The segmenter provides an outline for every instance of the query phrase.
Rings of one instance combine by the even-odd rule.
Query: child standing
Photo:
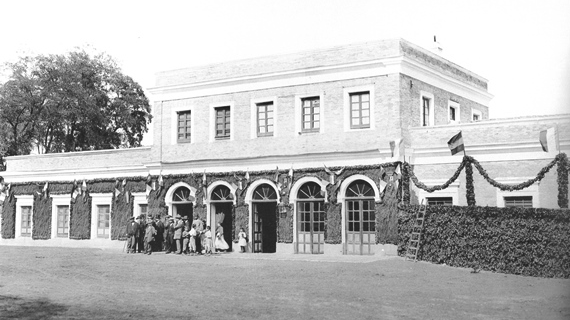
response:
[[[189,231],[190,243],[190,255],[195,255],[196,253],[196,240],[197,232],[194,224],[193,223],[191,230]]]
[[[210,226],[207,226],[204,234],[205,242],[205,252],[208,256],[209,255],[212,253],[212,235]]]
[[[240,253],[245,253],[247,244],[246,234],[243,228],[240,228],[240,231],[238,235],[238,243],[240,247],[241,248]]]

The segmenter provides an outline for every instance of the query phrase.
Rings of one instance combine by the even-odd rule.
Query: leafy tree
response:
[[[44,55],[22,58],[18,62],[6,65],[11,72],[10,80],[0,86],[0,134],[5,133],[4,147],[0,141],[0,155],[3,147],[5,155],[29,154],[33,146],[40,153],[47,153],[134,147],[140,146],[143,136],[148,130],[151,119],[149,102],[140,86],[132,78],[123,74],[112,58],[104,54],[100,54],[93,57],[83,50],[78,50],[65,55]]]

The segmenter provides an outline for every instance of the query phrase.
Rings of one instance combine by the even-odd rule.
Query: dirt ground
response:
[[[471,269],[454,268],[421,262],[415,263],[396,258],[377,260],[302,261],[276,255],[235,254],[210,257],[198,257],[167,255],[158,252],[151,255],[122,253],[116,250],[0,246],[0,319],[274,319],[570,319],[570,280],[536,278],[485,272],[471,273]]]

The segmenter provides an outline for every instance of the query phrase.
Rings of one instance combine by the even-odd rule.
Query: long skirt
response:
[[[215,249],[220,250],[225,250],[229,249],[229,246],[223,237],[224,236],[218,235],[216,238],[214,245],[215,245]]]

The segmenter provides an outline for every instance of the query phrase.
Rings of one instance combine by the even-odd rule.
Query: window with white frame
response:
[[[536,208],[540,207],[539,194],[539,184],[538,182],[524,189],[512,191],[505,191],[495,188],[496,190],[497,207],[531,207]],[[522,177],[499,177],[494,179],[501,184],[514,185],[519,184],[532,178],[526,178]]]
[[[303,133],[314,132],[319,132],[321,119],[320,108],[320,99],[317,95],[317,97],[309,97],[301,99],[301,130]]]
[[[33,215],[33,204],[34,200],[32,195],[16,195],[16,219],[15,223],[16,237],[31,237],[33,223],[32,219]]]
[[[257,123],[257,136],[260,137],[269,136],[273,136],[274,128],[274,106],[273,102],[264,102],[260,103],[256,103]]]
[[[69,236],[69,205],[60,205],[58,206],[57,207],[57,237],[61,237],[66,238]]]
[[[31,236],[32,216],[32,206],[22,206],[21,209],[21,236],[25,237],[29,237]]]
[[[231,120],[234,118],[234,109],[235,103],[231,100],[226,102],[219,102],[209,105],[209,133],[209,141],[212,142],[223,140],[234,140],[234,121]],[[256,121],[254,121],[251,125],[254,129]]]
[[[97,208],[97,237],[99,238],[103,238],[108,239],[109,237],[109,231],[110,209],[110,205],[98,205]]]
[[[513,207],[528,208],[532,208],[533,206],[533,197],[531,196],[507,196],[509,197],[504,197],[504,201],[505,207]]]
[[[478,110],[474,109],[472,109],[472,113],[471,117],[473,122],[482,120],[482,112]]]
[[[110,237],[111,214],[112,193],[90,193],[92,199],[91,210],[91,239],[109,239]]]
[[[144,192],[140,192],[142,193],[136,192],[138,193],[132,193],[133,199],[133,217],[137,217],[142,214],[146,215],[148,211],[148,207],[146,195]]]
[[[177,113],[178,122],[177,129],[177,142],[182,143],[187,142],[191,142],[191,133],[192,129],[191,120],[191,111],[181,111]]]
[[[434,95],[430,93],[421,91],[420,94],[420,126],[433,126],[435,121],[434,106]]]
[[[460,107],[459,103],[453,101],[449,101],[448,106],[448,123],[459,123],[460,121]]]
[[[442,190],[438,190],[430,193],[422,189],[415,189],[419,202],[424,204],[431,205],[459,205],[459,189],[460,183],[459,179],[454,182],[450,184],[448,188]],[[433,186],[440,185],[446,182],[445,180],[424,180],[423,182],[428,186],[433,187]]]
[[[350,131],[374,129],[374,110],[375,106],[374,99],[374,85],[367,85],[363,86],[347,88],[344,88],[344,112],[345,116],[344,125],[345,131]]]
[[[453,205],[453,197],[426,197],[427,205],[432,206],[449,206]]]
[[[230,137],[231,122],[230,121],[230,106],[226,106],[220,107],[215,108],[215,139],[229,139]]]
[[[324,120],[324,92],[319,93],[308,93],[295,96],[295,132],[297,133],[297,137],[303,134],[307,134],[324,133],[325,124]]]

